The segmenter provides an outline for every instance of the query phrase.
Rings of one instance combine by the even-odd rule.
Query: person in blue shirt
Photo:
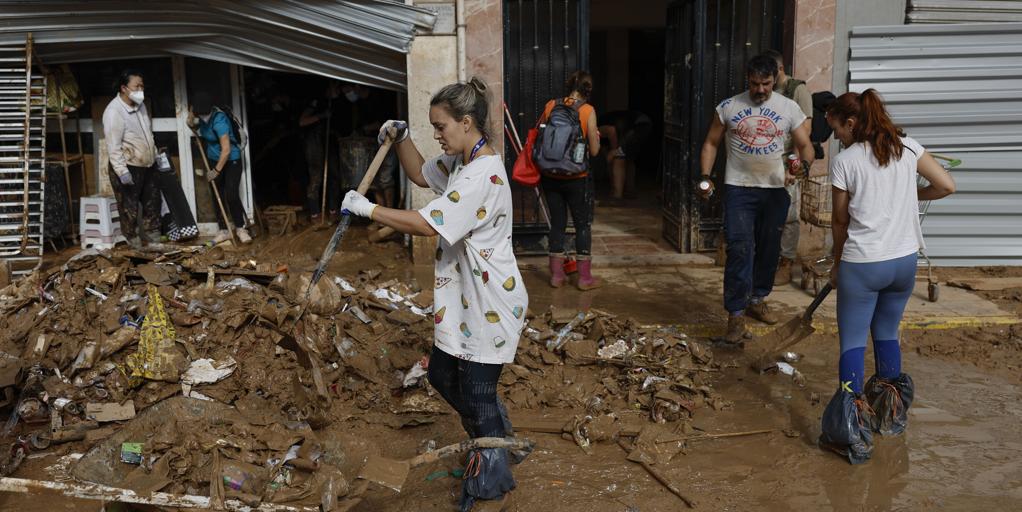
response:
[[[205,148],[207,158],[211,168],[206,178],[215,182],[221,194],[227,214],[231,216],[239,241],[246,243],[251,242],[251,236],[245,227],[246,221],[245,210],[240,197],[240,186],[242,175],[241,151],[232,129],[231,121],[228,115],[214,106],[210,94],[200,92],[195,95],[189,113],[188,124],[197,130]],[[217,243],[230,239],[226,223],[217,210],[217,218],[220,229],[213,241]]]

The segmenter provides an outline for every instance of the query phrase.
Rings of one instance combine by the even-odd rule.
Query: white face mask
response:
[[[344,94],[346,98],[349,102],[354,103],[359,99],[359,96],[357,92],[353,91],[349,91]]]
[[[129,92],[129,97],[134,103],[138,104],[142,104],[144,100],[144,90],[138,90]]]

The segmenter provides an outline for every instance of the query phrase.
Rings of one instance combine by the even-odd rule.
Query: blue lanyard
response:
[[[471,163],[475,158],[479,150],[485,145],[486,141],[486,137],[484,136],[477,142],[473,148],[470,153],[469,163]]]

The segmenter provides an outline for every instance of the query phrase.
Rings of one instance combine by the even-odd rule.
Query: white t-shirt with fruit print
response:
[[[426,182],[440,196],[418,211],[440,235],[436,255],[434,297],[435,345],[448,354],[469,361],[490,364],[513,363],[528,306],[528,296],[513,252],[512,239],[512,194],[502,159],[497,155],[480,156],[466,166],[460,165],[461,156],[442,155],[425,161],[422,170]]]

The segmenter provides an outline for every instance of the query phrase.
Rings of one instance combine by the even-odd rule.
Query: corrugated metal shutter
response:
[[[907,23],[946,23],[1022,22],[1022,1],[1016,0],[911,0],[908,5]]]
[[[849,90],[859,92],[872,87],[881,92],[895,121],[932,152],[952,155],[961,159],[964,164],[953,172],[959,189],[955,196],[933,203],[923,225],[929,256],[942,265],[1022,265],[1022,23],[861,27],[852,30]]]
[[[310,2],[271,0],[179,0],[175,2],[155,0],[41,0],[32,2],[0,0],[0,44],[17,44],[24,41],[26,33],[33,32],[39,57],[48,64],[177,55],[196,57],[273,70],[310,73],[397,90],[405,89],[405,57],[416,31],[432,29],[437,17],[432,11],[389,0]]]

